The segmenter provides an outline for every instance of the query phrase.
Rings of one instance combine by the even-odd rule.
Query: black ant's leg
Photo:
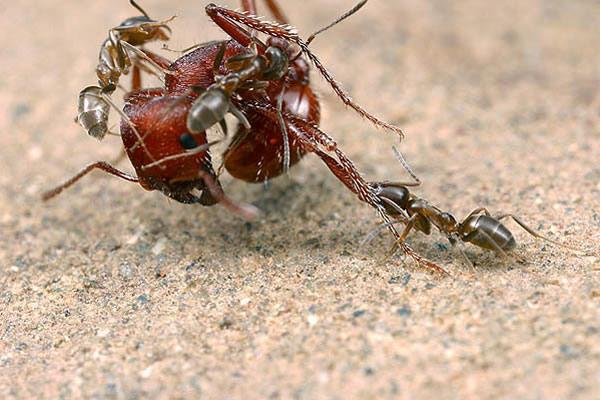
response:
[[[487,216],[491,216],[491,215],[487,209],[488,208],[482,207],[478,208],[477,208],[470,212],[468,215],[464,220],[466,220],[474,216],[475,215],[483,213],[483,214]]]
[[[137,59],[133,63],[131,73],[132,73],[131,84],[131,92],[135,92],[142,89],[142,83],[141,70],[143,69],[147,72],[152,74],[156,74],[156,71],[148,68],[142,64],[137,61],[142,59]],[[147,57],[162,68],[167,69],[171,63],[171,61],[159,55],[148,50],[142,49],[142,50]],[[125,149],[121,149],[119,155],[113,160],[112,164],[117,164],[121,161],[126,157]]]
[[[170,48],[167,44],[163,44],[162,48],[163,50],[175,53],[184,54],[200,48],[211,46],[223,42],[223,40],[211,40],[213,41],[209,41],[196,44],[180,50]]]
[[[538,233],[531,228],[527,225],[518,217],[512,214],[504,214],[495,218],[498,220],[509,218],[513,219],[517,224],[523,228],[526,232],[535,237],[553,244],[570,250],[577,251],[582,251],[582,249],[578,249],[564,244],[549,238]]]
[[[139,183],[139,179],[117,169],[108,163],[103,161],[99,161],[88,165],[75,175],[60,185],[50,190],[43,193],[42,200],[46,201],[56,196],[69,187],[76,183],[76,182],[95,169],[98,169],[122,179],[130,182]]]
[[[162,56],[155,55],[152,57],[148,55],[146,51],[141,50],[125,41],[118,42],[128,51],[136,55],[140,60],[146,62],[157,72],[156,75],[164,84],[165,76],[173,73],[167,68],[170,64],[165,66],[163,60],[167,60],[160,57]],[[154,53],[148,52],[148,53],[152,54]]]
[[[226,41],[222,42],[216,55],[213,64],[213,76],[215,77],[219,75],[220,68],[224,57],[227,45]]]
[[[152,155],[149,151],[144,141],[144,138],[140,134],[136,127],[126,113],[121,109],[113,102],[109,96],[103,93],[99,97],[112,107],[130,127],[134,133],[136,137],[137,141],[130,149],[131,150],[135,149],[140,144],[147,155],[152,161],[156,161]]]
[[[382,231],[389,228],[389,225],[396,225],[407,222],[404,220],[394,220],[394,221],[387,223],[381,223],[366,235],[365,236],[361,241],[359,247],[362,247],[369,243]]]
[[[477,273],[478,271],[474,264],[468,257],[464,250],[462,248],[462,243],[455,241],[450,241],[451,245],[453,249],[457,249],[464,259],[469,267],[475,272]]]
[[[133,63],[131,73],[132,73],[131,84],[131,92],[135,92],[142,89],[142,81],[141,72],[142,68],[146,72],[156,75],[156,71],[140,63],[141,58],[137,58]],[[157,65],[166,70],[171,63],[171,61],[155,53],[145,49],[140,50],[151,60]],[[112,164],[117,164],[126,157],[125,149],[121,149],[119,154],[112,162]],[[137,129],[133,125],[131,129]]]
[[[244,128],[248,131],[251,129],[251,125],[247,118],[246,117],[234,104],[230,102],[230,108],[229,112],[237,119]]]
[[[402,232],[390,249],[386,254],[384,259],[386,260],[392,257],[397,251],[401,243],[404,243],[408,235],[415,225],[419,214],[413,214],[408,220]]]
[[[161,67],[162,69],[167,70],[169,70],[168,69],[172,63],[172,61],[152,51],[145,49],[140,49],[145,55],[157,65]]]
[[[159,166],[167,162],[182,158],[191,157],[206,151],[216,144],[220,143],[220,140],[215,140],[199,146],[193,148],[180,153],[164,157],[158,160],[148,164],[141,166],[141,169],[144,170]]]
[[[132,77],[131,81],[132,91],[136,91],[142,89],[141,72],[142,68],[146,72],[160,78],[154,66],[155,65],[161,68],[160,72],[168,70],[168,69],[171,64],[171,61],[151,51],[144,49],[139,49],[144,53],[147,58],[143,58],[137,57],[132,63],[132,70],[131,68]],[[153,62],[152,67],[147,66],[142,62],[148,59]]]

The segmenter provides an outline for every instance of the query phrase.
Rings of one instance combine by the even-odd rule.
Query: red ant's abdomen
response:
[[[246,114],[252,128],[250,132],[246,132],[240,127],[224,155],[225,167],[230,174],[236,178],[251,183],[263,182],[281,175],[284,168],[283,162],[284,154],[283,135],[279,121],[257,113],[248,112]],[[309,86],[296,83],[287,88],[283,100],[283,110],[315,124],[320,122],[320,106],[317,97]],[[297,135],[290,135],[290,166],[294,165],[306,154],[306,150],[301,146],[299,142],[293,139]],[[274,102],[276,107],[276,97]]]

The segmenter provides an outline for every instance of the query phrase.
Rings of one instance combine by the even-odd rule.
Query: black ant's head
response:
[[[284,51],[277,47],[271,46],[266,49],[265,55],[269,63],[268,67],[263,74],[263,79],[268,80],[278,80],[282,78],[287,74],[289,65],[289,59],[287,55]]]
[[[459,225],[455,217],[451,214],[447,212],[440,212],[439,217],[440,221],[444,227],[446,231],[451,232],[457,231],[459,227]]]
[[[142,15],[140,16],[136,16],[125,19],[118,27],[119,28],[123,28],[139,26],[150,23],[155,23],[157,22],[153,20],[147,16]]]
[[[137,35],[145,35],[147,38],[141,38],[142,42],[137,44],[135,44],[128,40],[127,41],[134,46],[150,40],[168,40],[171,30],[167,25],[167,22],[173,19],[174,17],[166,21],[160,22],[153,20],[145,10],[134,0],[130,0],[131,6],[138,10],[142,15],[129,18],[123,21],[117,28],[118,29],[125,30],[131,32],[133,30],[127,28],[139,28]]]
[[[296,52],[298,51],[292,46],[292,45],[289,40],[285,39],[286,38],[281,38],[269,36],[266,41],[267,46],[270,47],[276,47],[286,53],[290,56]]]
[[[161,41],[168,41],[172,32],[166,21],[160,22],[154,20],[145,15],[142,15],[129,18],[125,20],[118,26],[114,29],[121,33],[123,39],[133,46],[138,46],[148,42],[156,40]]]

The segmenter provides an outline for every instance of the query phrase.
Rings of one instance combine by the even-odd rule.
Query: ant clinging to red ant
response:
[[[131,58],[135,56],[149,64],[157,75],[167,72],[137,47],[153,41],[165,41],[169,39],[170,29],[167,24],[175,17],[162,21],[154,21],[134,0],[130,0],[130,4],[142,13],[142,15],[128,18],[117,26],[109,30],[108,37],[101,45],[96,70],[99,86],[89,86],[83,89],[79,95],[78,114],[76,119],[89,135],[101,141],[108,132],[108,115],[111,107],[121,113],[120,109],[110,100],[110,96],[117,88],[121,75],[128,74],[131,67],[133,67],[133,86],[140,86],[139,62],[134,63]]]

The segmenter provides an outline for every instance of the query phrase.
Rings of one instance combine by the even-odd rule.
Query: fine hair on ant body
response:
[[[430,236],[433,227],[437,228],[449,241],[453,247],[459,242],[469,243],[486,250],[490,250],[506,256],[507,252],[515,250],[517,243],[511,231],[500,221],[509,217],[529,234],[558,246],[577,250],[537,233],[518,217],[512,214],[503,214],[493,217],[485,207],[477,208],[471,212],[460,222],[450,213],[441,210],[424,199],[416,196],[410,192],[409,187],[418,187],[423,183],[412,170],[396,147],[393,148],[395,156],[412,178],[413,182],[404,183],[400,182],[379,182],[371,183],[387,212],[394,219],[390,223],[382,224],[372,232],[363,240],[363,244],[372,240],[378,232],[389,224],[405,224],[404,229],[388,253],[388,256],[394,255],[401,243],[405,241],[411,231],[415,230]],[[470,259],[461,251],[471,266]]]

